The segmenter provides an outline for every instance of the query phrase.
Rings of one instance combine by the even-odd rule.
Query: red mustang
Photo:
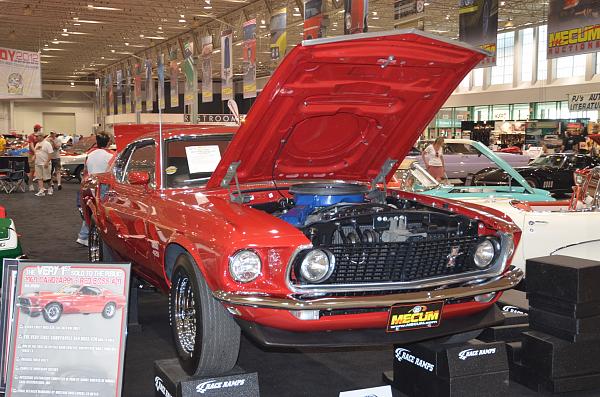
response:
[[[63,314],[72,314],[81,313],[86,314],[97,313],[101,313],[104,318],[109,319],[113,317],[118,309],[122,308],[126,301],[124,296],[112,292],[108,290],[92,286],[67,285],[63,287],[58,291],[52,292],[43,291],[20,296],[17,300],[17,304],[23,313],[31,315],[32,317],[37,316],[41,313],[46,321],[50,323],[54,323],[58,321]]]
[[[176,348],[186,371],[200,375],[214,375],[231,369],[237,361],[241,329],[264,344],[274,346],[344,346],[406,343],[476,330],[500,322],[494,303],[502,291],[514,287],[523,274],[509,267],[512,253],[521,231],[503,214],[479,206],[383,188],[386,182],[455,87],[485,55],[473,48],[416,31],[360,34],[296,46],[283,61],[260,94],[241,127],[165,127],[161,136],[149,126],[128,126],[116,131],[117,139],[130,141],[121,149],[108,172],[91,177],[82,186],[83,215],[90,226],[90,260],[130,260],[136,274],[170,294],[170,316]]]

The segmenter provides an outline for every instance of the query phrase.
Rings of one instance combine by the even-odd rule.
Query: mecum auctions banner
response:
[[[152,59],[145,59],[145,93],[146,111],[151,112],[153,108],[153,103],[155,95],[154,94],[154,89],[153,70]]]
[[[165,75],[164,54],[161,50],[158,56],[157,61],[158,88],[158,105],[160,109],[166,109],[165,94]]]
[[[221,90],[222,100],[233,99],[233,78],[232,55],[232,38],[233,40],[232,30],[228,29],[221,32]]]
[[[113,72],[109,70],[108,79],[108,110],[107,115],[109,115],[114,114],[114,91],[113,76]]]
[[[496,55],[498,23],[498,0],[459,0],[459,40],[481,48],[492,54],[483,59],[477,67],[487,67],[496,65]]]
[[[169,61],[170,80],[170,103],[171,107],[179,107],[179,93],[178,84],[179,66],[177,62],[177,49],[174,45],[170,50],[169,55],[170,63]]]
[[[125,113],[132,113],[132,100],[131,96],[132,70],[132,65],[128,62],[126,66],[125,83],[125,87],[124,85],[125,91],[124,93],[125,97]]]
[[[184,41],[180,40],[180,46],[181,44],[184,59],[182,68],[185,78],[184,105],[191,105],[195,103],[195,98],[197,95],[197,72],[193,57],[194,53],[194,42],[192,38],[189,38]]]
[[[243,99],[256,97],[257,90],[256,89],[256,18],[248,21],[244,22],[243,27],[243,74],[244,72],[243,81]]]
[[[548,48],[547,57],[549,59],[580,54],[596,52],[600,51],[600,2],[587,0],[550,0],[548,18]]]
[[[345,12],[344,17],[344,34],[351,34],[367,32],[368,28],[367,24],[368,4],[368,0],[345,0],[344,3]]]
[[[123,104],[122,100],[123,90],[122,82],[123,78],[123,74],[121,69],[116,70],[116,87],[117,109],[117,114],[122,114],[123,112]]]
[[[287,24],[287,8],[282,8],[282,9],[274,11],[271,17],[270,24],[270,45],[272,66],[276,66],[278,62],[282,59],[286,52],[287,46],[286,24]]]
[[[41,55],[37,52],[30,52],[14,49],[0,47],[0,99],[41,98]]]
[[[202,82],[202,103],[212,102],[213,98],[212,63],[213,46],[212,35],[208,35],[201,38],[201,47],[202,45],[201,54]]]
[[[139,61],[135,64],[134,75],[134,93],[135,113],[141,113],[142,109],[142,65]]]

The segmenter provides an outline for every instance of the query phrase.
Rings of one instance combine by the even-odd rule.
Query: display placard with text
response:
[[[17,279],[15,323],[8,370],[7,397],[18,397],[48,395],[62,395],[96,397],[121,396],[123,364],[126,332],[130,273],[130,264],[68,264],[33,262],[19,262]]]

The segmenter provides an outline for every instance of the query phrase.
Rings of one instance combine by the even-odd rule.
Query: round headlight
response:
[[[334,267],[334,258],[324,251],[319,249],[315,249],[307,253],[300,266],[300,276],[306,281],[313,283],[319,283],[327,279],[333,271]]]
[[[485,239],[478,244],[475,251],[474,256],[474,263],[478,268],[483,269],[489,266],[492,262],[495,256],[496,252],[496,248],[493,242],[489,239]]]
[[[233,279],[238,282],[247,283],[256,279],[261,274],[261,261],[259,256],[254,251],[248,250],[241,250],[234,254],[229,261],[229,270]]]

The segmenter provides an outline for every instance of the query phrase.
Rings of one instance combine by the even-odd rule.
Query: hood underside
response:
[[[239,161],[237,175],[240,183],[276,180],[328,179],[360,181],[371,181],[376,177],[387,159],[402,160],[413,144],[462,79],[486,54],[478,49],[456,42],[452,42],[418,31],[411,30],[364,34],[306,41],[292,50],[278,67],[257,99],[206,187],[216,187],[220,185],[230,165]]]

